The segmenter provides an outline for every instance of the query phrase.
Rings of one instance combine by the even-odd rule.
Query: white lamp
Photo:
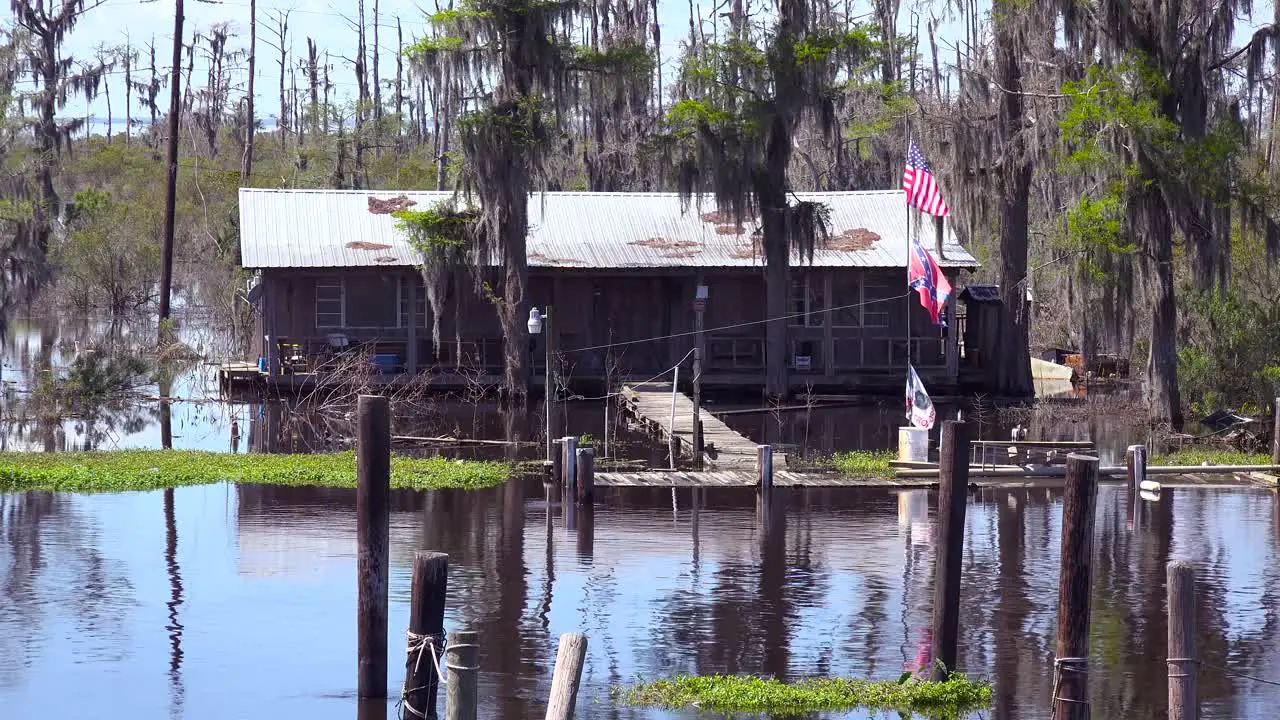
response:
[[[543,325],[543,318],[537,307],[532,307],[529,316],[527,323],[527,327],[530,334],[534,335],[538,335],[542,333]]]

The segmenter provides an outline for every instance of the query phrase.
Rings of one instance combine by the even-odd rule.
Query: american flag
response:
[[[907,204],[916,207],[926,213],[939,217],[945,217],[950,213],[938,187],[937,182],[922,154],[913,140],[908,151],[902,186],[906,194]]]

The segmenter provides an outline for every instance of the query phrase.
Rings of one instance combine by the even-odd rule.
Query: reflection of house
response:
[[[529,304],[552,309],[551,331],[573,379],[602,378],[612,363],[614,377],[648,377],[675,364],[694,346],[694,289],[700,281],[708,286],[703,384],[724,387],[759,387],[764,382],[765,294],[757,222],[735,225],[731,218],[690,207],[686,213],[675,194],[549,193],[529,199]],[[445,380],[494,379],[501,370],[501,333],[494,310],[461,276],[443,298],[439,348],[433,345],[431,311],[416,266],[421,259],[386,210],[391,192],[240,190],[240,231],[244,266],[258,271],[253,298],[259,310],[259,353],[279,381],[292,382],[280,369],[306,370],[354,345],[368,349],[388,373],[434,370]],[[788,370],[790,387],[882,387],[900,381],[909,353],[927,381],[941,383],[958,375],[958,351],[952,347],[950,364],[945,339],[906,287],[907,219],[901,192],[801,193],[801,199],[821,201],[830,211],[831,238],[816,249],[811,265],[794,256],[788,315]],[[947,233],[940,262],[955,284],[961,269],[974,267],[977,261]],[[398,200],[424,210],[452,195],[422,191]]]

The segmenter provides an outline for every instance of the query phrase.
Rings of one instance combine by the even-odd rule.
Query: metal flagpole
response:
[[[913,249],[911,245],[912,237],[911,219],[912,215],[911,190],[907,189],[906,202],[908,241],[905,247],[906,253],[906,265],[905,269],[908,281],[908,286],[906,314],[906,332],[907,366],[911,367],[911,322],[910,318],[911,310],[911,275],[910,266]],[[909,162],[910,148],[913,140],[909,134],[909,139],[907,151],[907,162]],[[918,235],[921,218],[917,213],[915,231]]]

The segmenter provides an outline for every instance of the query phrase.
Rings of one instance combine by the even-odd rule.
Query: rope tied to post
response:
[[[1067,672],[1087,673],[1088,657],[1063,657],[1054,659],[1054,672],[1051,707],[1051,718],[1056,718],[1058,701],[1087,705],[1089,704],[1088,700],[1080,700],[1072,698],[1061,697],[1059,693],[1063,674]]]
[[[1228,675],[1245,679],[1273,686],[1280,686],[1280,681],[1273,680],[1257,677],[1224,667],[1212,664],[1200,659],[1194,658],[1168,658],[1165,663],[1172,664],[1190,663],[1201,666],[1205,668],[1218,671]],[[1185,673],[1181,674],[1171,674],[1167,676],[1171,678],[1191,677],[1190,674]]]
[[[431,656],[430,667],[434,669],[437,682],[441,681],[444,676],[440,660],[447,648],[446,641],[441,635],[429,634],[421,634],[408,630],[406,634],[407,644],[407,655],[414,658],[414,671],[412,675],[417,675],[425,655],[429,651]],[[427,716],[425,712],[414,707],[409,701],[410,694],[426,688],[426,686],[420,686],[412,688],[408,686],[409,677],[407,675],[402,688],[400,703],[406,714],[425,719]]]

